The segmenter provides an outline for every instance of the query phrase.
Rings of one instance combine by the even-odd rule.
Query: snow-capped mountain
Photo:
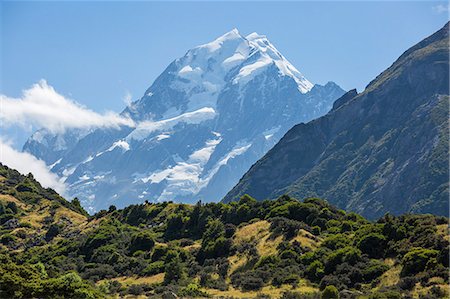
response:
[[[79,197],[85,206],[95,211],[113,204],[121,207],[131,203],[145,200],[154,201],[170,200],[187,202],[220,200],[238,181],[248,168],[268,151],[293,125],[319,117],[329,111],[334,101],[345,92],[331,81],[324,86],[311,84],[264,36],[253,33],[244,37],[235,29],[211,42],[191,49],[182,57],[172,62],[150,87],[141,98],[124,109],[122,115],[130,117],[136,125],[132,127],[123,126],[119,129],[99,129],[88,131],[69,131],[58,135],[38,130],[25,144],[24,149],[47,162],[51,169],[65,180],[71,195]]]

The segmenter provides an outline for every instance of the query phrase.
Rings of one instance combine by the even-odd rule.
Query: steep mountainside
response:
[[[121,113],[136,122],[136,127],[89,131],[71,131],[55,135],[49,132],[38,131],[25,143],[24,150],[44,160],[68,184],[71,195],[78,196],[85,206],[95,210],[107,207],[113,203],[119,206],[124,206],[133,200],[150,201],[172,200],[194,202],[198,200],[210,201],[219,200],[235,185],[248,168],[268,151],[293,125],[319,117],[330,110],[334,101],[345,92],[331,81],[324,86],[311,84],[264,36],[254,33],[244,37],[236,30],[232,30],[214,41],[191,49],[182,57],[171,63],[139,100],[135,101]]]
[[[282,138],[278,144],[253,166],[224,198],[225,202],[236,200],[243,194],[249,194],[258,198],[274,198],[285,193],[298,197],[317,196],[326,199],[341,208],[358,212],[369,218],[379,217],[388,212],[396,214],[408,212],[448,215],[449,207],[448,139],[449,93],[449,45],[448,25],[408,50],[390,67],[369,84],[360,95],[354,89],[336,101],[332,110],[326,115],[309,123],[296,125]]]
[[[270,299],[333,298],[364,298],[378,299],[399,298],[449,298],[448,218],[430,215],[385,216],[376,222],[371,222],[356,214],[337,209],[323,200],[311,198],[300,201],[284,196],[272,201],[258,201],[248,196],[242,197],[239,202],[188,205],[169,202],[132,205],[120,211],[113,206],[90,217],[81,209],[77,201],[69,203],[50,189],[44,189],[30,175],[25,176],[0,164],[0,298],[71,298],[75,299],[116,298],[262,298]]]

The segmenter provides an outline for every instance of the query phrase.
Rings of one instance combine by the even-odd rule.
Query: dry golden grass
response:
[[[283,237],[279,236],[273,239],[271,237],[270,228],[270,224],[267,220],[262,220],[242,227],[237,230],[234,237],[234,242],[238,244],[243,243],[254,242],[260,256],[266,256],[270,255],[277,254],[277,248],[279,244],[283,241]],[[320,244],[321,240],[316,237],[310,233],[302,229],[297,236],[290,241],[291,242],[298,241],[302,246],[311,248],[312,249],[316,249]]]
[[[156,241],[155,244],[155,246],[166,247],[169,245],[165,243],[163,243]]]
[[[45,217],[50,216],[50,212],[49,214],[48,210],[40,210],[42,211],[37,211],[33,213],[29,213],[28,215],[22,217],[21,221],[25,223],[29,223],[32,227],[37,228],[42,228],[43,224],[43,221]]]
[[[0,201],[7,203],[8,202],[12,202],[16,203],[17,206],[22,209],[26,209],[30,207],[16,198],[10,195],[8,195],[0,194]]]
[[[244,226],[238,229],[235,234],[234,239],[235,244],[255,242],[259,256],[265,256],[275,254],[277,253],[276,247],[282,242],[282,237],[280,236],[274,239],[270,239],[270,223],[265,220],[261,220]]]
[[[201,245],[200,241],[195,241],[194,244],[183,247],[184,250],[191,251],[197,249],[198,249],[202,246]]]
[[[229,273],[232,273],[237,269],[247,263],[248,259],[245,255],[241,254],[238,254],[228,257],[228,260],[230,264],[229,271]]]
[[[291,240],[291,242],[297,241],[298,242],[304,247],[309,247],[310,249],[314,249],[318,248],[321,242],[321,239],[313,235],[309,232],[305,230],[301,229],[296,237]]]
[[[61,217],[65,217],[69,219],[75,224],[79,225],[87,221],[87,217],[71,210],[65,207],[61,207],[57,209],[54,217],[57,222]]]
[[[263,237],[269,233],[270,223],[265,220],[261,220],[263,221],[258,221],[251,224],[249,224],[239,228],[236,232],[234,237],[234,241],[237,243],[248,242],[259,240]]]
[[[162,283],[164,280],[164,273],[160,273],[152,276],[142,277],[129,276],[131,277],[126,276],[114,278],[113,278],[109,280],[114,280],[120,282],[122,285],[127,286],[139,284],[155,284]],[[107,280],[101,280],[97,282],[97,286],[105,282]]]
[[[400,278],[401,266],[400,264],[396,265],[395,264],[395,260],[393,259],[387,259],[384,261],[388,266],[392,267],[387,271],[380,277],[380,281],[377,287],[377,289],[382,287],[386,287],[395,285],[399,282]]]
[[[283,237],[279,236],[274,239],[270,239],[270,234],[264,236],[258,243],[256,247],[260,256],[265,256],[277,254],[277,248],[279,244],[283,241]]]
[[[423,287],[419,284],[421,283],[416,283],[415,287],[414,288],[411,293],[412,297],[415,298],[421,298],[421,297],[430,293],[430,289],[434,286],[424,287]],[[447,294],[447,299],[450,292],[450,286],[447,284],[443,283],[443,284],[434,285],[442,289],[443,291],[444,289]]]
[[[214,289],[202,289],[209,294],[214,298],[221,297],[248,298],[254,298],[259,295],[268,295],[272,298],[280,298],[285,291],[293,291],[298,292],[304,294],[313,293],[318,291],[318,289],[308,285],[305,281],[301,281],[297,288],[293,288],[289,285],[284,285],[278,288],[271,286],[267,286],[263,288],[259,291],[254,291],[244,292],[238,289],[233,288],[231,285],[228,291],[222,291]]]

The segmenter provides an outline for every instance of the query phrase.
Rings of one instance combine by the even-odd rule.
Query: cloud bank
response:
[[[35,84],[28,89],[24,90],[20,98],[14,98],[4,95],[0,95],[0,127],[3,128],[11,126],[21,126],[28,130],[31,126],[35,129],[39,129],[43,128],[54,133],[62,133],[67,129],[97,128],[118,127],[123,125],[133,127],[135,126],[134,122],[130,119],[113,112],[107,112],[103,114],[99,114],[60,94],[43,79],[39,83]],[[34,176],[43,186],[52,188],[62,195],[66,194],[66,187],[62,180],[55,174],[51,172],[45,162],[28,153],[20,152],[13,148],[9,142],[5,141],[6,136],[0,136],[0,162],[9,167],[17,170],[21,173],[26,175],[31,172]]]
[[[450,9],[450,5],[448,4],[439,4],[437,5],[436,5],[432,7],[433,11],[434,11],[439,14],[444,13],[449,13]]]
[[[53,189],[60,194],[64,195],[66,190],[65,184],[61,182],[59,177],[55,174],[51,173],[44,161],[38,159],[32,155],[28,153],[19,152],[14,149],[6,142],[0,139],[0,162],[5,165],[9,167],[17,170],[21,173],[25,175],[31,172],[37,181],[39,181],[43,187],[48,187]]]
[[[46,80],[42,80],[38,83],[33,85],[30,89],[24,90],[21,98],[11,98],[4,95],[0,95],[0,118],[3,126],[14,125],[21,125],[24,127],[34,126],[38,128],[45,128],[53,132],[63,132],[67,129],[72,128],[111,127],[117,127],[123,125],[130,126],[134,126],[134,122],[131,119],[123,117],[113,112],[109,112],[102,114],[97,113],[67,98],[56,92],[54,88],[47,84]]]

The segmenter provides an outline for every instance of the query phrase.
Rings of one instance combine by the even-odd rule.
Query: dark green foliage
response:
[[[386,239],[383,235],[375,233],[372,233],[362,237],[357,246],[364,253],[368,254],[369,257],[374,258],[379,258],[383,256],[384,256],[384,252],[386,244]]]
[[[201,291],[198,285],[193,283],[188,285],[179,292],[179,295],[183,297],[190,298],[201,297],[205,298],[210,296],[205,292]]]
[[[178,252],[171,251],[173,252],[169,252],[166,258],[165,275],[164,280],[164,284],[175,283],[176,283],[182,280],[186,277],[186,270],[184,264],[183,264]]]
[[[324,299],[338,299],[339,297],[339,293],[337,289],[334,285],[329,285],[322,291],[321,298]]]
[[[49,228],[45,236],[45,240],[48,242],[50,241],[59,234],[61,229],[59,225],[55,224],[52,224]]]
[[[272,232],[274,237],[281,235],[283,235],[285,239],[291,239],[297,235],[299,231],[302,227],[306,227],[300,222],[295,220],[288,219],[284,217],[276,217],[270,219],[271,224],[270,229]]]
[[[361,273],[365,282],[370,282],[381,276],[381,275],[389,269],[389,266],[377,260],[371,260],[369,264],[363,269]]]
[[[21,218],[29,212],[7,202],[0,201],[0,218],[10,220],[11,229],[4,226],[0,232],[0,271],[17,275],[4,277],[15,281],[4,288],[5,297],[45,297],[42,292],[45,285],[54,297],[71,296],[58,294],[76,293],[79,298],[136,295],[153,296],[172,292],[180,296],[206,296],[201,287],[228,290],[230,285],[243,291],[257,291],[267,286],[279,287],[289,285],[293,287],[306,281],[323,290],[332,285],[342,292],[360,290],[368,297],[383,275],[390,267],[384,262],[387,257],[403,267],[401,281],[390,290],[382,290],[382,298],[392,298],[396,290],[407,295],[416,283],[428,288],[438,280],[448,283],[448,241],[438,233],[437,226],[445,224],[447,219],[426,215],[406,215],[397,217],[387,214],[375,222],[370,222],[354,213],[346,213],[319,199],[310,198],[302,202],[285,195],[274,201],[257,201],[249,197],[229,204],[215,203],[188,205],[165,203],[133,205],[122,210],[113,208],[97,213],[80,226],[56,213],[57,209],[67,205],[54,195],[49,206],[49,215],[43,218],[40,233],[30,224],[24,230]],[[280,236],[284,238],[269,256],[260,256],[261,244],[258,238],[245,242],[237,242],[236,231],[246,226],[266,219],[270,224],[267,243]],[[39,200],[39,186],[28,177],[23,179],[13,173],[7,186],[0,182],[0,189],[16,192],[15,186],[23,181],[34,190],[21,193],[18,200],[28,203]],[[112,282],[114,278],[125,276],[149,276],[165,272],[164,283],[157,285],[138,284],[128,287]],[[231,268],[229,259],[233,254],[246,260],[239,268]],[[297,298],[296,292],[286,292],[284,298]],[[77,205],[75,201],[69,205],[75,210]],[[309,298],[318,298],[320,294],[312,294]],[[97,281],[100,287],[93,287]],[[309,241],[316,246],[308,246]]]
[[[414,248],[405,255],[402,260],[403,267],[402,272],[402,276],[407,276],[412,274],[416,274],[423,271],[428,267],[433,268],[437,263],[436,257],[438,256],[438,251],[434,250],[427,249],[421,248]]]
[[[143,270],[142,275],[146,276],[147,275],[149,276],[164,272],[165,268],[165,265],[163,261],[157,261],[152,263],[151,263]]]
[[[54,278],[48,278],[47,272],[42,264],[34,264],[17,265],[10,262],[0,264],[0,298],[33,298],[37,297],[54,298],[101,298],[100,293],[91,286],[85,282],[75,273],[70,273]]]
[[[130,244],[129,249],[131,253],[133,253],[139,250],[145,251],[149,251],[154,247],[155,243],[153,236],[150,232],[146,231],[142,231],[132,235]]]
[[[245,291],[253,291],[260,290],[268,280],[270,276],[270,274],[264,271],[260,270],[253,270],[247,272],[232,274],[231,278],[233,286],[238,287]]]

